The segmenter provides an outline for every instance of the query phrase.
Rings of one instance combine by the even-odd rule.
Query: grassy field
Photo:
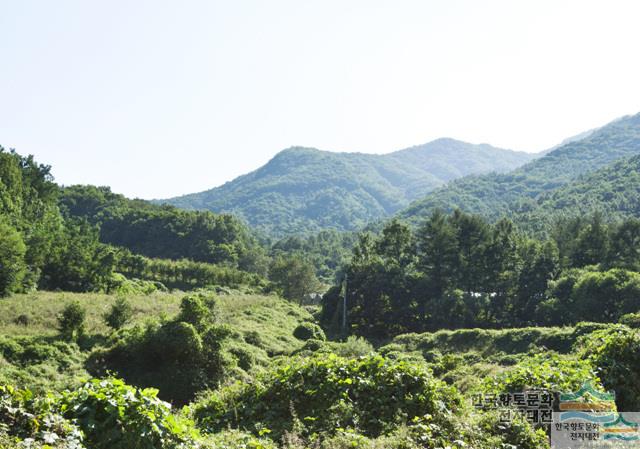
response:
[[[64,292],[39,292],[16,295],[0,300],[0,383],[10,383],[38,390],[72,388],[91,375],[85,370],[85,362],[92,351],[102,345],[107,345],[113,331],[104,323],[104,316],[118,297],[113,295],[90,293],[77,294]],[[266,366],[272,357],[291,353],[301,348],[304,343],[293,336],[293,331],[300,323],[313,320],[312,315],[303,308],[275,296],[253,295],[236,292],[218,295],[218,322],[229,326],[232,332],[227,345],[230,354],[241,361],[236,374],[242,376],[252,369]],[[134,312],[132,320],[127,326],[134,326],[152,320],[164,320],[173,318],[178,312],[181,299],[185,294],[181,292],[167,293],[158,292],[148,295],[128,296]],[[63,341],[58,334],[58,318],[64,307],[73,301],[78,301],[86,311],[86,336],[76,343]]]

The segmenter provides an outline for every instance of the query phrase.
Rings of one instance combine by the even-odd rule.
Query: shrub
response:
[[[157,389],[137,389],[127,385],[121,380],[110,378],[105,380],[94,379],[77,390],[65,393],[61,399],[62,409],[66,418],[74,420],[84,433],[87,446],[93,449],[138,449],[179,448],[183,444],[191,442],[196,435],[187,422],[171,415],[171,406],[157,398]]]
[[[126,323],[130,321],[133,315],[133,309],[129,301],[123,297],[118,297],[109,312],[104,317],[106,324],[113,329],[117,330],[123,327]]]
[[[96,350],[89,358],[88,367],[94,375],[101,376],[112,370],[132,384],[145,386],[152,385],[160,389],[162,397],[183,404],[192,399],[197,391],[217,386],[229,362],[222,351],[222,343],[228,336],[230,331],[227,327],[211,325],[209,321],[214,314],[213,302],[205,303],[200,295],[190,295],[183,298],[180,312],[175,319],[162,323],[148,323],[146,327],[138,326],[121,330],[115,337],[113,343],[109,348]]]
[[[82,436],[78,428],[69,420],[65,419],[50,398],[37,397],[29,390],[21,390],[8,386],[0,386],[0,435],[5,432],[16,442],[15,448],[36,447],[52,447],[46,445],[57,444],[71,448],[83,449]],[[34,442],[31,446],[19,443],[27,439]],[[5,448],[4,443],[0,447]],[[3,443],[1,436],[0,443]]]
[[[302,323],[295,328],[293,335],[297,338],[304,341],[311,339],[322,340],[326,340],[326,337],[322,328],[316,324],[308,322],[304,322],[306,323]]]
[[[597,372],[606,388],[612,390],[616,393],[616,403],[619,410],[624,411],[637,410],[640,405],[640,331],[618,326],[605,330],[598,331],[584,338],[582,356],[591,363]]]
[[[372,344],[368,342],[365,338],[356,336],[349,336],[345,342],[336,345],[335,352],[339,355],[343,357],[356,357],[365,356],[375,352]]]
[[[120,380],[110,378],[102,380],[95,379],[77,389],[59,394],[36,396],[29,390],[17,390],[8,386],[0,386],[0,429],[7,433],[19,448],[101,449],[173,449],[193,447],[198,435],[191,421],[172,415],[170,405],[157,398],[157,390],[151,389],[140,390],[127,385]],[[4,442],[0,436],[0,444]]]
[[[251,331],[247,331],[244,335],[244,341],[249,344],[260,348],[264,348],[264,342],[261,335],[258,331],[252,330]]]
[[[632,328],[640,328],[640,312],[638,313],[630,313],[622,316],[619,321],[622,324],[624,324]]]
[[[387,360],[379,356],[369,356],[356,359],[346,359],[330,354],[305,358],[295,358],[259,375],[256,382],[235,384],[214,392],[209,398],[196,405],[195,415],[200,425],[211,431],[219,431],[229,427],[247,430],[257,434],[263,426],[271,430],[270,437],[278,439],[286,432],[290,432],[296,427],[305,436],[317,433],[335,434],[338,428],[347,429],[357,428],[362,435],[374,437],[391,431],[401,422],[409,423],[415,416],[432,415],[434,434],[445,435],[451,431],[450,412],[459,408],[461,399],[455,390],[436,379],[421,365]]]
[[[478,431],[472,436],[479,440],[471,447],[490,448],[546,449],[549,448],[549,440],[544,430],[540,429],[536,429],[520,415],[514,414],[512,420],[507,422],[499,417],[499,412],[487,412],[481,414],[477,425]]]
[[[29,325],[31,321],[30,317],[26,314],[20,314],[14,319],[14,323],[20,325],[24,326],[28,326]]]
[[[59,329],[63,337],[68,340],[74,340],[83,335],[86,312],[85,310],[78,301],[74,301],[67,304],[64,308],[60,316],[58,317]]]
[[[216,307],[216,302],[215,297],[211,294],[197,293],[195,294],[188,295],[182,298],[180,308],[180,313],[177,320],[192,324],[194,326],[199,329],[202,329],[215,321],[216,317],[215,311]]]
[[[603,389],[598,378],[594,375],[590,364],[586,361],[558,355],[551,353],[545,353],[523,358],[524,359],[511,369],[485,380],[484,385],[484,392],[503,393],[516,393],[534,389],[558,392],[568,392],[577,391],[585,382],[590,382],[601,390]]]

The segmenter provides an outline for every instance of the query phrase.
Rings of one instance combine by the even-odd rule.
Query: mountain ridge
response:
[[[281,151],[261,167],[213,189],[154,202],[171,204],[186,209],[201,209],[236,214],[267,235],[278,237],[319,231],[323,229],[354,230],[371,222],[391,215],[414,200],[449,181],[471,173],[504,172],[535,158],[535,154],[497,148],[487,144],[476,145],[449,138],[441,138],[427,143],[383,154],[325,151],[309,147],[290,147]]]
[[[623,158],[640,154],[640,113],[617,119],[589,133],[584,139],[572,141],[508,173],[496,174],[472,175],[455,180],[447,185],[431,192],[399,213],[400,217],[414,222],[424,218],[433,210],[440,209],[447,211],[457,209],[495,219],[534,207],[538,196],[567,184],[581,175],[597,170]]]

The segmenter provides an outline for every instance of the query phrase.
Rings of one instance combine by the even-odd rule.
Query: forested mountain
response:
[[[598,211],[605,215],[609,220],[633,217],[640,217],[640,155],[623,159],[598,170],[581,176],[566,185],[542,194],[537,198],[535,207],[514,214],[514,220],[525,229],[536,231],[541,230],[542,226],[556,218],[576,216],[590,214]]]
[[[508,173],[471,176],[454,181],[448,185],[429,194],[400,213],[401,217],[416,221],[420,221],[436,208],[448,211],[459,209],[494,219],[515,213],[525,213],[536,208],[538,196],[563,186],[579,176],[603,167],[620,159],[632,156],[640,153],[640,114],[619,119],[591,133],[584,139],[570,142],[550,152],[546,155]]]
[[[536,155],[500,149],[485,144],[474,145],[450,139],[440,139],[429,143],[384,155],[353,153],[337,153],[308,148],[294,147],[281,152],[265,165],[257,170],[211,190],[160,201],[187,209],[199,209],[230,213],[242,217],[250,224],[268,235],[279,237],[287,235],[317,232],[323,229],[354,230],[370,222],[390,215],[426,193],[449,181],[469,174],[508,171],[532,159]]]

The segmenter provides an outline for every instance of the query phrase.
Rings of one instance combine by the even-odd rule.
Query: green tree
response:
[[[110,327],[116,330],[121,328],[130,321],[133,315],[133,309],[130,302],[125,297],[118,297],[109,312],[104,317],[106,324]]]
[[[63,337],[68,340],[74,340],[83,335],[85,322],[86,312],[85,308],[77,301],[72,301],[65,306],[62,312],[58,317],[59,329]]]
[[[640,220],[635,218],[627,220],[615,227],[611,235],[609,250],[606,264],[610,267],[616,267],[636,271],[640,271]]]
[[[269,278],[275,285],[285,298],[291,300],[301,301],[306,294],[316,291],[319,287],[319,282],[315,274],[315,270],[312,264],[299,255],[293,255],[291,256],[279,256],[272,262],[269,272]]]
[[[460,262],[460,255],[455,229],[440,210],[436,210],[418,231],[418,265],[424,274],[425,278],[423,283],[424,291],[418,294],[419,311],[420,317],[424,326],[428,315],[428,304],[431,300],[434,309],[443,311],[444,307],[439,307],[439,303],[445,303],[445,293],[453,286],[455,271]],[[436,313],[431,319],[435,322],[444,318]]]
[[[24,277],[26,268],[24,258],[26,251],[25,245],[19,233],[13,228],[7,224],[0,222],[0,296],[6,296],[15,291],[21,286],[21,282]]]
[[[594,213],[589,223],[579,233],[577,237],[571,258],[572,266],[577,267],[583,267],[589,265],[594,265],[606,260],[606,256],[608,252],[609,240],[607,228],[603,222],[602,214],[598,213]]]

